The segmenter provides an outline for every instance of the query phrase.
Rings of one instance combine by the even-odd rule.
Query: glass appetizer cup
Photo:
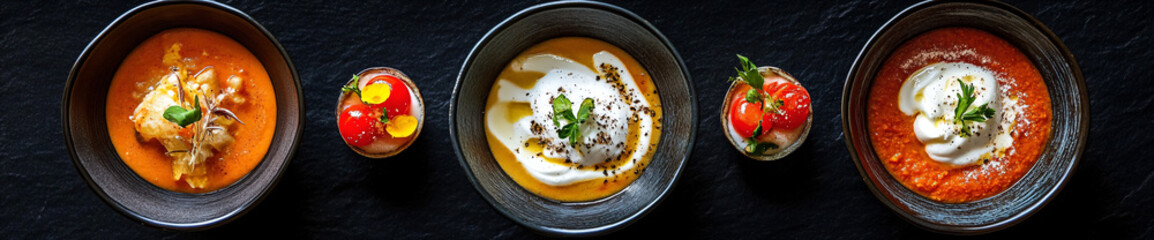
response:
[[[810,131],[813,119],[813,113],[812,104],[808,105],[809,113],[796,140],[784,146],[769,150],[764,154],[756,154],[749,152],[746,148],[749,144],[736,133],[730,121],[729,116],[733,102],[731,100],[739,94],[743,95],[746,93],[738,93],[735,89],[742,85],[746,85],[745,81],[733,81],[730,86],[724,99],[720,116],[721,126],[728,140],[735,149],[751,159],[762,161],[772,161],[780,159],[788,155],[793,152],[802,145]],[[758,67],[758,71],[765,79],[780,77],[798,86],[804,87],[797,79],[790,74],[779,68],[770,66]]]
[[[387,67],[374,67],[365,69],[357,74],[357,78],[351,79],[344,84],[347,86],[354,84],[358,79],[362,81],[372,81],[365,76],[380,74],[394,76],[406,85],[409,93],[414,100],[410,104],[411,110],[409,114],[417,120],[416,127],[413,133],[399,141],[391,141],[384,143],[377,141],[369,144],[400,144],[389,150],[373,152],[351,144],[342,134],[342,142],[356,153],[365,157],[377,159],[386,158],[396,155],[408,148],[419,136],[425,120],[425,112],[422,95],[417,87],[409,77],[399,70]],[[342,91],[336,104],[335,113],[338,131],[341,131],[340,120],[342,112],[346,108],[345,103],[346,99],[350,97],[360,97],[352,91]],[[389,138],[387,131],[381,137]],[[359,83],[356,85],[365,85],[368,83]],[[352,86],[358,88],[361,86]]]

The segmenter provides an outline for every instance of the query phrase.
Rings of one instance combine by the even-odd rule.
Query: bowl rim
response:
[[[896,213],[904,220],[920,228],[934,232],[958,235],[977,235],[995,232],[1015,225],[1030,217],[1053,199],[1066,185],[1082,157],[1087,139],[1090,123],[1088,94],[1084,77],[1073,55],[1060,38],[1041,22],[1029,14],[1009,4],[995,0],[927,0],[913,4],[901,11],[888,20],[871,36],[855,59],[847,75],[846,81],[843,87],[840,113],[841,113],[843,133],[852,160],[872,194],[892,211]],[[921,10],[938,5],[964,3],[984,5],[1004,10],[1030,24],[1044,36],[1058,51],[1070,68],[1076,88],[1080,93],[1076,100],[1081,103],[1078,114],[1083,120],[1078,128],[1078,133],[1070,165],[1064,169],[1056,169],[1062,172],[1061,177],[1052,187],[1048,187],[1036,202],[1028,204],[1018,212],[1010,214],[1006,218],[983,225],[969,226],[950,225],[933,223],[907,213],[894,203],[887,195],[883,194],[872,180],[869,171],[863,167],[854,143],[848,114],[851,110],[849,102],[856,73],[861,70],[863,60],[877,42],[880,36],[891,30],[897,22]]]
[[[453,90],[448,111],[450,137],[454,152],[460,165],[464,168],[466,175],[476,191],[490,206],[511,220],[540,234],[552,236],[575,237],[583,237],[603,235],[625,228],[643,217],[663,201],[677,183],[684,170],[684,166],[690,158],[695,143],[698,120],[696,93],[692,84],[692,78],[679,52],[673,47],[672,42],[647,20],[626,9],[608,3],[578,0],[567,0],[539,4],[531,6],[519,11],[503,20],[487,32],[474,46],[465,59],[459,72]],[[605,11],[615,14],[627,19],[643,28],[660,41],[671,54],[679,67],[686,80],[683,84],[687,86],[688,94],[692,99],[689,107],[690,127],[695,130],[690,131],[685,154],[678,163],[671,177],[671,181],[658,192],[655,200],[644,205],[636,212],[619,221],[598,227],[579,229],[563,229],[546,227],[532,224],[518,217],[499,205],[496,201],[482,186],[471,169],[470,165],[461,149],[455,114],[457,110],[459,98],[467,71],[475,62],[480,49],[488,43],[500,32],[505,30],[515,23],[535,14],[551,10],[566,8],[587,8]],[[601,200],[594,200],[590,202],[596,202]]]
[[[294,154],[299,145],[304,125],[304,106],[299,75],[285,48],[266,28],[244,12],[222,3],[205,0],[157,0],[141,4],[125,12],[119,16],[97,34],[86,46],[71,68],[64,86],[61,110],[61,124],[66,145],[74,166],[83,178],[87,186],[105,203],[112,207],[119,213],[129,218],[153,227],[183,231],[200,231],[224,225],[247,213],[256,205],[265,199],[277,185],[292,160]],[[159,7],[185,4],[202,6],[233,15],[243,20],[251,25],[267,38],[285,60],[285,64],[291,75],[295,91],[298,96],[297,107],[300,113],[296,129],[287,129],[294,132],[288,147],[289,153],[282,166],[275,171],[272,181],[253,198],[247,200],[238,208],[227,212],[221,216],[194,223],[174,223],[149,218],[134,211],[114,200],[99,186],[98,187],[74,150],[76,143],[73,141],[69,113],[70,103],[73,87],[80,69],[89,58],[95,46],[103,42],[113,29],[118,27],[130,18],[144,11]],[[249,179],[247,174],[237,182]]]

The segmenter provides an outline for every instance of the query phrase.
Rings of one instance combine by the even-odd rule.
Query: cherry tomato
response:
[[[732,102],[729,114],[729,120],[730,124],[739,135],[744,138],[747,138],[752,136],[762,117],[763,113],[762,105],[759,103],[750,103],[743,98],[737,98]],[[765,126],[763,126],[763,132],[768,130]]]
[[[378,104],[373,104],[372,107],[376,109],[385,108],[389,116],[408,115],[411,109],[410,106],[411,102],[409,89],[403,81],[396,77],[389,75],[379,75],[370,80],[365,86],[366,87],[376,84],[387,84],[391,89],[389,95],[385,101]]]
[[[353,146],[358,147],[368,145],[382,135],[378,130],[377,124],[380,120],[375,116],[374,111],[370,106],[358,103],[345,108],[338,119],[338,127],[341,135],[345,142]]]
[[[781,81],[774,81],[767,79],[766,83],[762,87],[762,89],[766,95],[766,97],[770,97],[778,95],[780,91],[785,89],[785,87],[788,83]]]
[[[773,122],[775,126],[783,129],[790,130],[794,129],[804,124],[810,113],[810,104],[811,100],[807,90],[795,84],[787,82],[779,82],[775,81],[764,85],[763,89],[767,92],[769,101],[780,100],[784,103],[778,109],[778,111],[765,114],[763,121]]]

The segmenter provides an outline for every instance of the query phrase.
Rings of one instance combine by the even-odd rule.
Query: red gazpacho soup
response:
[[[948,203],[972,202],[1001,193],[1023,177],[1036,162],[1050,136],[1052,111],[1049,93],[1040,73],[1029,59],[1016,47],[997,36],[979,29],[952,27],[932,30],[921,34],[902,44],[884,63],[871,85],[868,108],[868,124],[873,147],[890,174],[908,188],[932,200]]]

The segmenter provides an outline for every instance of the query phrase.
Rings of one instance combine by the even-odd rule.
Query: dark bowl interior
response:
[[[849,73],[843,94],[842,104],[843,124],[847,143],[855,163],[867,184],[879,199],[906,220],[930,230],[955,234],[980,234],[1000,230],[1022,221],[1046,204],[1065,184],[1081,156],[1086,140],[1089,123],[1088,97],[1083,77],[1072,55],[1061,41],[1041,23],[1022,11],[1004,3],[979,1],[928,1],[914,5],[900,13],[879,29],[863,49]],[[1000,194],[972,202],[955,204],[940,203],[921,196],[905,187],[890,175],[874,151],[868,133],[866,106],[871,83],[883,63],[895,49],[907,40],[932,29],[952,26],[969,27],[985,30],[1006,40],[1022,51],[1034,64],[1041,74],[1051,95],[1053,116],[1051,136],[1037,162],[1024,177]]]
[[[107,203],[125,215],[150,225],[177,230],[197,230],[219,226],[242,214],[268,194],[283,172],[296,148],[303,125],[303,108],[298,76],[285,51],[270,33],[251,18],[238,10],[219,3],[203,1],[158,1],[144,4],[127,12],[113,22],[92,41],[77,60],[68,78],[63,98],[62,117],[65,138],[75,165],[92,189]],[[231,37],[248,48],[262,63],[270,75],[277,100],[276,129],[268,151],[263,161],[247,175],[230,186],[210,193],[191,194],[168,191],[155,186],[141,178],[123,163],[110,141],[105,118],[105,105],[111,80],[122,61],[139,43],[161,31],[179,27],[199,28],[218,32]]]
[[[591,2],[554,2],[535,6],[522,11],[502,22],[481,39],[465,62],[455,87],[450,109],[450,130],[457,154],[470,179],[483,197],[502,213],[520,224],[544,234],[566,236],[578,236],[603,234],[622,228],[639,218],[660,201],[672,187],[690,153],[696,127],[696,112],[695,99],[686,68],[674,48],[651,24],[626,10],[608,4]],[[640,62],[652,76],[659,92],[664,112],[662,134],[655,155],[640,178],[617,194],[596,201],[579,203],[562,203],[538,196],[524,189],[505,174],[492,155],[485,135],[483,113],[489,92],[501,70],[518,54],[529,47],[545,40],[564,36],[581,36],[600,39],[623,49]]]

